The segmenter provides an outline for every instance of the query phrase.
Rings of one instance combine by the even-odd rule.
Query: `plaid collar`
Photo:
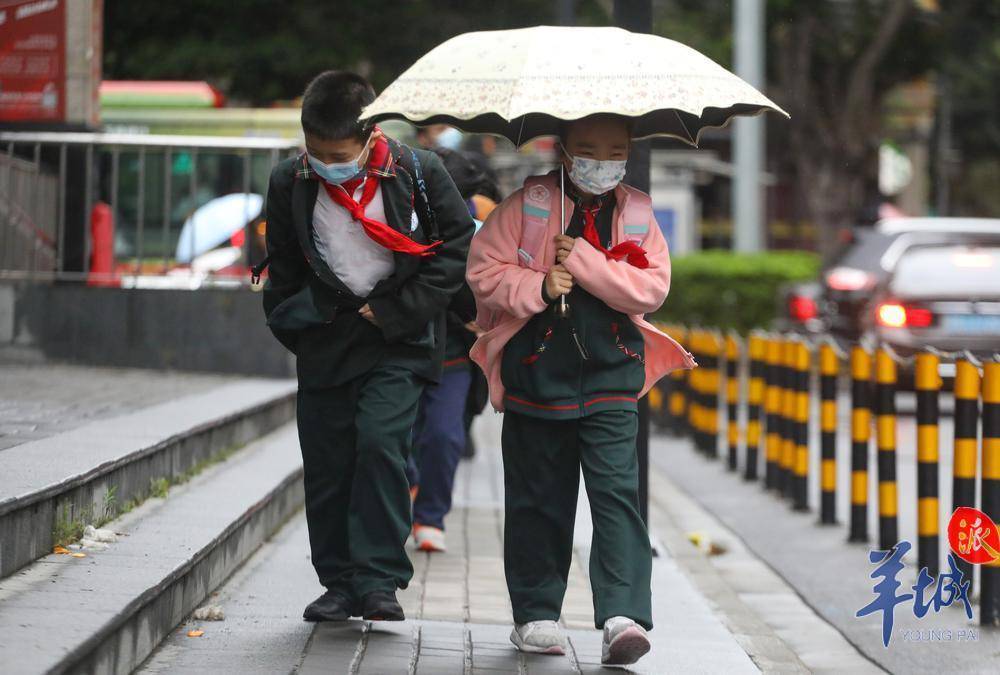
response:
[[[366,176],[377,176],[381,178],[396,178],[395,162],[387,140],[384,135],[379,135],[369,155],[366,167]],[[303,152],[295,160],[295,177],[304,180],[319,180],[318,176],[309,163],[307,153]],[[381,134],[381,130],[376,126],[375,132]]]

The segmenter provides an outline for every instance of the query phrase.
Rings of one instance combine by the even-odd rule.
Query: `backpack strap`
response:
[[[411,177],[415,188],[413,202],[418,211],[418,217],[423,216],[424,223],[428,238],[431,242],[440,240],[440,234],[435,214],[431,205],[418,153],[413,149],[392,139],[387,139],[396,156],[397,162]]]
[[[558,200],[559,196],[552,176],[532,176],[526,179],[523,186],[522,225],[521,234],[517,253],[522,266],[530,267],[544,250],[545,238],[548,229],[548,222],[554,200]]]
[[[632,241],[641,246],[649,232],[649,215],[652,208],[651,197],[643,191],[625,185],[629,195],[622,217],[623,219],[624,241]]]

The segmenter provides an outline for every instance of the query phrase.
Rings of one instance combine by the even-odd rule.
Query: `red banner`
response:
[[[0,0],[0,121],[62,121],[65,117],[65,37],[66,31],[65,0]]]

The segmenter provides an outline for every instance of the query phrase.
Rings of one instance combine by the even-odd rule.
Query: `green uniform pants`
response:
[[[637,414],[631,411],[606,411],[570,420],[551,420],[507,412],[503,420],[502,443],[505,483],[505,516],[504,549],[506,578],[516,623],[559,619],[572,557],[573,535],[581,465],[592,512],[593,530],[590,564],[596,627],[600,629],[609,617],[626,616],[648,629],[652,627],[650,579],[651,571],[651,549],[646,527],[641,519],[638,502],[638,470],[636,450]]]
[[[414,570],[403,546],[411,528],[409,488],[405,472],[411,432],[424,382],[411,372],[398,366],[380,365],[345,384],[323,389],[299,389],[297,415],[300,444],[304,463],[305,504],[313,566],[325,587],[339,590],[357,599],[374,591],[393,591],[407,586]]]

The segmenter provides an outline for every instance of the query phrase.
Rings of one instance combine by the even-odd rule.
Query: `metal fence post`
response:
[[[982,493],[982,511],[995,522],[1000,522],[1000,359],[985,364],[982,391],[983,410],[982,415],[982,456],[983,470]],[[981,570],[981,624],[992,626],[1000,625],[1000,567],[993,565],[982,565]]]
[[[868,456],[871,428],[871,416],[869,396],[871,373],[871,356],[863,347],[855,346],[851,353],[852,399],[852,415],[851,510],[849,542],[868,542]]]
[[[796,390],[795,395],[794,441],[795,445],[795,456],[793,469],[794,479],[794,509],[800,511],[808,511],[809,437],[810,385],[811,352],[806,342],[798,342],[796,346],[795,377]]]
[[[876,354],[876,372],[875,405],[877,440],[878,501],[879,517],[879,545],[882,550],[888,550],[898,543],[898,506],[896,444],[896,423],[895,400],[897,377],[897,368],[891,354],[885,348],[879,348]]]
[[[961,506],[975,507],[977,464],[977,443],[979,414],[980,374],[977,366],[965,358],[958,358],[956,362],[956,371],[954,385],[953,493],[952,511]],[[969,592],[971,596],[973,586],[973,569],[971,563],[958,559],[957,564],[970,583]]]
[[[926,568],[932,577],[937,577],[939,570],[939,498],[938,487],[939,465],[939,392],[941,385],[938,356],[929,352],[921,352],[916,357],[915,385],[917,403],[916,420],[917,426],[918,568]]]
[[[819,356],[820,366],[820,421],[821,425],[820,522],[824,524],[836,524],[836,503],[837,473],[836,454],[837,432],[839,358],[836,349],[830,344],[823,344],[820,348]]]
[[[738,373],[740,350],[739,344],[735,336],[731,334],[727,334],[725,341],[726,369],[726,390],[727,428],[728,453],[727,458],[727,466],[730,471],[736,471],[738,466],[738,454],[740,435],[738,419],[738,407],[740,388]]]

